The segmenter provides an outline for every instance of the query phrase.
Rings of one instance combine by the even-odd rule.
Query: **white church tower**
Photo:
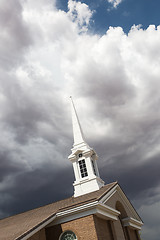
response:
[[[72,154],[68,157],[71,162],[72,162],[75,176],[75,180],[73,184],[74,188],[74,197],[75,197],[89,193],[98,190],[103,186],[104,186],[104,181],[100,178],[98,169],[96,160],[97,161],[98,157],[95,151],[91,148],[89,146],[85,141],[81,126],[78,118],[74,104],[72,99],[71,97],[72,118],[74,142],[72,150]]]

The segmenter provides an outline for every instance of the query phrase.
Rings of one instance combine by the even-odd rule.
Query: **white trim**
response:
[[[56,216],[55,214],[54,216],[50,218],[50,219],[46,221],[38,227],[36,229],[32,230],[33,229],[27,230],[27,232],[23,233],[21,236],[19,236],[15,239],[26,240],[30,237],[32,236],[44,227],[49,224],[53,221],[55,220]],[[28,233],[28,234],[26,233],[30,231],[31,231],[32,232]],[[27,235],[26,235],[23,237],[24,234],[27,234]],[[21,237],[22,236],[22,239]]]
[[[56,214],[56,218],[57,217],[55,221],[48,226],[50,226],[59,224],[77,219],[83,217],[94,214],[100,217],[100,218],[114,220],[112,221],[118,220],[118,215],[119,217],[120,212],[110,207],[98,202],[99,201],[94,201],[96,202],[89,203],[82,206],[77,207],[59,212]]]
[[[107,193],[105,195],[99,202],[101,203],[105,203],[107,201],[117,192],[117,188],[118,184],[115,185],[117,186],[115,186]]]
[[[83,211],[90,208],[94,208],[96,205],[97,207],[98,201],[94,201],[96,202],[92,202],[84,205],[69,209],[70,210],[65,210],[57,213],[56,216],[59,217],[74,213],[75,212]]]
[[[37,232],[43,228],[47,226],[47,227],[58,224],[66,222],[73,220],[90,215],[94,214],[101,218],[108,220],[112,220],[114,221],[118,220],[118,216],[120,215],[120,212],[104,204],[117,192],[125,206],[129,209],[138,220],[134,218],[130,217],[123,219],[122,219],[124,227],[125,226],[129,226],[135,229],[140,230],[143,223],[133,207],[123,192],[118,184],[117,183],[115,187],[114,187],[107,193],[105,195],[100,201],[96,201],[89,203],[87,203],[83,205],[66,210],[62,211],[60,211],[55,215],[48,220],[46,221],[35,229],[34,230],[30,229],[30,230],[23,233],[22,237],[20,236],[15,239],[26,240]],[[24,233],[25,234],[27,235],[23,237]],[[28,234],[26,233],[29,232]]]
[[[126,196],[122,190],[118,184],[117,191],[121,199],[124,204],[133,215],[134,217],[139,219],[141,221],[140,217],[139,216],[134,208]]]
[[[93,180],[95,180],[100,181],[103,185],[104,181],[99,177],[94,175],[92,176],[94,177],[90,178],[87,176],[82,178],[81,176],[81,180],[79,182],[77,181],[76,180],[73,184],[73,186],[77,186],[77,185],[85,183],[90,182]]]
[[[76,235],[73,231],[69,230],[65,230],[67,231],[62,232],[59,238],[59,240],[61,240],[62,236],[67,232],[69,231],[70,232],[74,233],[76,237],[76,239],[74,240],[78,240]]]
[[[120,215],[120,212],[110,207],[100,203],[97,205],[97,215],[98,215],[103,218],[112,220],[115,221],[113,220],[118,220],[118,216]]]
[[[117,193],[119,196],[124,206],[127,206],[125,207],[129,210],[128,211],[132,213],[134,217],[139,219],[141,221],[140,217],[139,216],[134,208],[124,193],[121,188],[118,184],[117,182],[117,185],[106,194],[100,201],[100,202],[108,204],[107,203],[107,202],[117,191]]]
[[[142,225],[144,224],[142,222],[135,219],[131,217],[126,218],[122,219],[122,222],[124,227],[129,226],[135,229],[140,230]]]

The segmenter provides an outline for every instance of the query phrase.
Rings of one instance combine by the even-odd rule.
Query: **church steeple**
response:
[[[74,189],[74,197],[75,197],[91,192],[95,191],[100,189],[104,184],[103,180],[100,178],[98,169],[97,165],[97,161],[98,157],[95,151],[91,148],[89,146],[86,142],[84,138],[84,136],[78,117],[72,98],[71,97],[72,118],[73,134],[74,138],[74,142],[72,150],[72,154],[68,157],[71,162],[72,162],[75,176],[75,182],[73,183]]]
[[[71,95],[70,97],[71,101],[72,117],[73,134],[74,138],[74,146],[76,146],[81,145],[85,143],[84,136],[80,123],[78,117],[73,101]]]

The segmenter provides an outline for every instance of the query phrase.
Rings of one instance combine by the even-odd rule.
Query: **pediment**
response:
[[[131,218],[141,222],[142,224],[142,221],[140,217],[136,211],[132,204],[123,191],[119,185],[118,184],[108,192],[102,197],[100,201],[101,203],[113,208],[114,209],[119,211],[121,207],[122,211],[120,211],[122,215],[122,218]]]

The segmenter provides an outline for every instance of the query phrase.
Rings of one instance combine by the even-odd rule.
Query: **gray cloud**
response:
[[[131,154],[127,154],[125,155],[117,156],[116,158],[110,159],[109,158],[110,164],[106,164],[105,171],[104,169],[102,173],[104,177],[105,178],[106,178],[114,180],[116,175],[116,177],[126,190],[131,198],[132,199],[141,198],[141,201],[145,196],[147,197],[143,200],[145,204],[150,199],[146,198],[151,194],[153,197],[153,192],[154,188],[158,186],[160,183],[159,174],[160,166],[159,159],[159,155],[158,155],[153,158],[147,160],[149,161],[136,165],[134,164],[134,160],[136,156],[135,154],[129,155]]]
[[[0,36],[1,40],[0,51],[0,64],[5,70],[5,68],[9,69],[11,67],[16,64],[17,66],[22,61],[23,55],[23,54],[26,49],[32,42],[32,37],[29,33],[29,30],[22,18],[22,7],[19,1],[10,1],[9,5],[6,1],[2,0],[0,4],[0,29],[1,27]]]
[[[67,168],[64,170],[55,169],[52,165],[44,165],[37,169],[30,171],[25,171],[17,176],[14,180],[14,186],[7,189],[8,195],[6,200],[6,190],[1,192],[1,210],[2,208],[1,217],[9,215],[14,214],[21,212],[47,204],[61,199],[73,194],[73,190],[70,183],[73,181],[73,172]],[[57,178],[61,177],[59,180],[58,189],[57,186]],[[67,178],[65,173],[67,172],[70,173]],[[65,186],[63,185],[65,181]],[[25,184],[25,189],[24,187]]]

